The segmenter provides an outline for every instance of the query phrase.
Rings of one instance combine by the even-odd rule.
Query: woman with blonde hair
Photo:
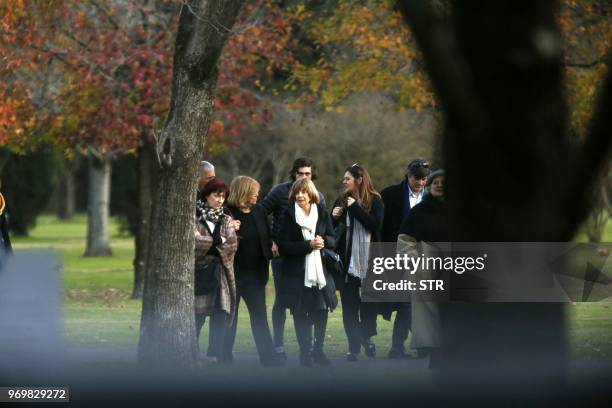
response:
[[[262,366],[283,365],[285,361],[277,358],[274,352],[274,347],[267,318],[267,311],[265,299],[265,290],[269,275],[269,262],[272,257],[272,240],[265,210],[257,202],[260,186],[256,180],[247,176],[236,176],[231,183],[227,208],[234,219],[238,240],[238,247],[234,260],[234,269],[236,280],[236,310],[233,321],[225,338],[223,349],[223,361],[233,361],[233,348],[235,340],[240,299],[244,299],[249,311],[252,333]]]
[[[300,351],[300,365],[309,367],[316,363],[325,367],[331,363],[323,351],[328,312],[337,306],[336,290],[333,279],[326,269],[322,253],[323,249],[334,249],[334,236],[332,223],[329,214],[323,205],[319,203],[319,195],[312,181],[304,177],[294,182],[289,193],[289,206],[281,219],[278,237],[278,247],[283,260],[282,273],[279,284],[279,296],[281,304],[290,310],[293,316],[295,329]]]
[[[341,296],[343,311],[343,322],[349,345],[347,356],[347,361],[356,361],[363,345],[367,356],[375,357],[375,347],[370,338],[376,334],[376,317],[377,313],[374,305],[361,303],[360,294],[361,283],[366,275],[369,258],[368,243],[379,241],[384,212],[384,208],[380,194],[375,190],[368,172],[364,167],[354,163],[346,169],[343,179],[344,194],[334,203],[332,214],[337,240],[337,251],[343,262],[344,272],[338,284]]]

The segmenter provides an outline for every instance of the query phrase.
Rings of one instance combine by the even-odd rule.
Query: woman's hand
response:
[[[341,216],[343,211],[342,207],[334,207],[332,211],[332,218],[333,216],[336,220],[337,219]]]
[[[352,196],[348,196],[347,199],[347,206],[349,207],[354,204],[356,200]]]
[[[312,249],[316,250],[320,250],[324,248],[324,239],[320,236],[317,235],[314,239],[310,241],[310,245]]]
[[[279,252],[277,244],[273,240],[271,250],[273,257],[278,257],[280,255]]]
[[[238,231],[240,229],[241,221],[239,220],[235,220],[234,219],[233,224],[235,231]]]

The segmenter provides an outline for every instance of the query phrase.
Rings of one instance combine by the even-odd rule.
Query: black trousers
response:
[[[301,312],[295,311],[293,315],[296,334],[301,354],[306,354],[312,351],[311,347],[316,351],[323,351],[328,315],[328,310],[318,310],[310,312]],[[313,343],[313,327],[314,329],[314,346]]]
[[[272,310],[272,319],[274,340],[274,344],[276,347],[280,347],[284,346],[284,330],[286,319],[286,308],[279,302],[279,285],[282,272],[281,270],[282,266],[282,258],[278,257],[271,260],[275,292],[275,298]]]
[[[209,342],[207,352],[207,357],[216,357],[221,358],[222,356],[224,340],[228,326],[227,322],[228,316],[225,312],[219,309],[215,309],[211,315],[209,333]],[[196,335],[198,340],[203,326],[204,326],[206,319],[206,315],[202,314],[195,314],[196,330]]]
[[[226,332],[223,350],[223,357],[232,360],[232,354],[236,336],[240,299],[243,298],[247,306],[250,317],[251,328],[258,353],[261,360],[268,360],[274,355],[274,347],[267,318],[267,312],[265,298],[265,283],[252,282],[237,285],[237,296],[236,311],[234,319],[231,325]]]
[[[394,322],[392,334],[392,350],[401,351],[405,350],[404,344],[408,337],[409,332],[411,328],[411,303],[398,303],[397,307],[397,311]]]
[[[349,275],[347,281],[341,286],[340,291],[343,323],[348,342],[350,353],[359,353],[364,340],[376,335],[376,320],[377,316],[376,305],[371,303],[361,303],[360,290],[361,283],[359,279]]]

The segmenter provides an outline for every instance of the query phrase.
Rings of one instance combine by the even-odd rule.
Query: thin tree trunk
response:
[[[89,185],[88,183],[88,209],[87,242],[85,256],[95,257],[96,256],[108,256],[112,255],[110,246],[109,227],[109,214],[110,198],[111,164],[110,158],[107,157],[101,158],[90,151],[88,155]]]
[[[58,207],[58,218],[64,220],[69,220],[74,216],[76,204],[76,183],[75,174],[77,167],[77,159],[70,160],[66,159],[64,169],[60,179]]]
[[[194,314],[194,205],[196,197],[196,181],[199,170],[199,162],[204,146],[212,112],[214,93],[218,72],[216,67],[218,59],[241,6],[242,1],[200,0],[188,0],[182,8],[174,55],[174,72],[170,113],[158,141],[157,151],[162,165],[159,171],[156,197],[153,202],[149,248],[138,353],[139,361],[149,364],[169,366],[173,368],[190,368],[196,365],[196,344]]]
[[[132,294],[132,298],[142,298],[144,290],[144,284],[146,275],[151,218],[151,211],[153,195],[153,180],[155,180],[153,157],[153,145],[150,143],[146,143],[140,150],[138,157],[138,186],[139,214],[140,220],[135,239],[134,278],[134,285]]]

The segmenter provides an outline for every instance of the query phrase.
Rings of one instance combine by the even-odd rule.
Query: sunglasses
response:
[[[417,162],[411,163],[409,166],[409,168],[429,168],[429,163],[425,161],[419,161]]]

